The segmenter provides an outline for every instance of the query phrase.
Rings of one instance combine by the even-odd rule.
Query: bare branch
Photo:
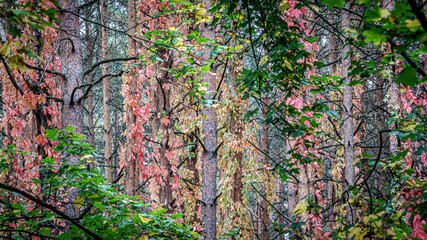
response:
[[[94,82],[89,84],[85,84],[74,88],[71,94],[71,103],[73,103],[73,102],[75,91],[79,89],[84,87],[88,87],[85,92],[76,102],[79,103],[85,98],[87,97],[92,87],[97,84],[101,82],[102,82],[103,79],[107,77],[115,77],[120,76],[122,75],[124,71],[122,70],[117,73],[113,74],[108,74],[101,76],[98,80]]]
[[[14,87],[19,91],[21,95],[24,95],[24,91],[17,83],[13,75],[11,70],[5,60],[3,56],[4,55],[0,55],[0,58],[4,65],[7,73],[8,74],[11,81]]]
[[[83,76],[85,76],[91,72],[97,67],[100,65],[111,62],[120,61],[126,61],[135,60],[139,58],[137,57],[125,57],[123,58],[118,58],[106,59],[96,63],[89,69],[83,73]]]

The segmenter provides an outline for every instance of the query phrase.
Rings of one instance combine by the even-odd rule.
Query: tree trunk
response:
[[[89,92],[88,97],[88,137],[89,145],[93,147],[95,147],[95,143],[94,139],[95,137],[94,130],[95,132],[93,117],[93,111],[94,113],[93,104],[93,91],[92,88]],[[90,38],[91,32],[91,25],[92,24],[87,21],[86,20],[85,24],[87,40],[86,52],[87,56],[87,69],[91,68],[93,63],[93,51],[92,53],[93,43],[91,36]],[[91,71],[87,76],[87,84],[91,84],[93,81],[93,74]],[[91,159],[92,162],[89,163],[89,169],[93,169],[95,167],[94,160],[92,157]],[[89,18],[90,12],[90,8],[88,8],[86,12],[86,18],[90,19]]]
[[[104,119],[104,143],[105,141],[104,150],[104,160],[105,178],[112,182],[112,169],[111,146],[111,129],[110,106],[109,102],[110,98],[110,94],[109,77],[105,77],[103,80],[103,97]],[[101,47],[102,59],[108,59],[108,33],[105,27],[101,27]],[[107,14],[107,0],[101,0],[101,12],[100,16],[101,20],[101,25],[106,26],[107,24],[106,18]],[[102,75],[106,75],[109,74],[109,67],[108,63],[102,65]]]
[[[354,162],[354,150],[353,127],[353,118],[352,114],[353,100],[353,88],[354,87],[350,86],[351,81],[351,77],[348,76],[351,63],[351,56],[347,56],[351,51],[349,43],[345,43],[342,53],[343,62],[342,73],[345,83],[343,93],[344,116],[343,131],[344,144],[345,166],[345,174],[346,187],[355,185],[355,169],[353,164]],[[342,22],[342,30],[346,32],[346,29],[350,28],[350,13],[346,11],[342,10],[341,12]],[[348,224],[353,224],[355,217],[355,213],[352,208],[350,203],[347,208],[347,215],[346,219]],[[348,2],[346,7],[349,8],[351,7],[351,2]],[[348,37],[348,34],[345,35]]]
[[[290,182],[289,180],[287,183],[288,206],[289,216],[291,216],[293,215],[293,211],[295,208],[299,200],[298,197],[298,185],[293,178]],[[292,140],[291,137],[288,137],[286,144],[286,157],[288,160],[292,157],[290,156],[292,155],[288,154],[292,147],[291,148],[291,144]]]
[[[237,82],[237,78],[240,70],[243,63],[239,58],[235,63],[233,67],[230,82],[230,86],[232,90],[230,93],[235,100],[235,102],[232,109],[229,113],[230,123],[230,131],[232,135],[237,141],[237,148],[230,152],[231,160],[237,164],[236,169],[234,173],[233,182],[232,197],[234,204],[241,206],[242,202],[242,189],[243,167],[243,148],[244,140],[243,136],[244,128],[243,124],[244,124],[243,118],[241,112],[243,112],[244,105],[240,99],[240,95],[236,86]],[[235,219],[240,219],[240,212],[237,210]]]
[[[76,101],[82,94],[82,90],[77,90],[72,98],[72,93],[74,89],[82,84],[82,66],[81,43],[79,36],[80,30],[78,11],[78,0],[61,0],[60,3],[61,8],[70,11],[74,12],[74,14],[64,11],[60,13],[59,20],[60,36],[61,39],[66,39],[61,42],[60,53],[60,57],[62,61],[61,70],[66,76],[62,82],[62,97],[63,101],[62,114],[62,128],[64,129],[68,126],[74,127],[74,132],[77,134],[83,134],[83,107],[81,103]],[[68,198],[70,204],[65,205],[64,212],[73,219],[79,215],[79,209],[71,202],[76,199],[78,191],[75,187],[70,189],[66,189]],[[68,164],[73,165],[77,165],[81,164],[78,156],[72,156],[68,158]]]
[[[203,106],[203,134],[204,146],[205,148],[203,154],[203,176],[202,191],[204,206],[203,223],[204,221],[204,239],[208,240],[212,240],[216,239],[216,221],[217,223],[216,210],[217,182],[217,116],[216,109],[211,105],[215,95],[217,85],[216,80],[216,66],[211,63],[211,72],[203,73],[203,81],[208,83],[207,87],[207,91],[205,96],[205,100],[210,101],[210,104]],[[215,27],[208,26],[211,23],[202,23],[202,37],[215,41]],[[207,11],[212,7],[211,0],[203,0],[204,7]],[[210,48],[205,48],[205,51],[209,52]],[[208,53],[203,57],[208,58]],[[212,15],[208,12],[206,12],[207,15]],[[209,59],[203,59],[206,61]]]
[[[282,227],[284,223],[284,218],[281,213],[285,212],[284,211],[283,202],[283,200],[282,200],[284,196],[283,191],[284,183],[278,175],[276,179],[277,183],[277,191],[276,196],[277,194],[277,199],[276,208],[281,212],[279,213],[278,213],[277,223],[279,227],[279,229],[281,229],[281,225]],[[285,234],[281,233],[278,237],[278,240],[285,240]]]
[[[263,240],[270,240],[270,232],[269,234],[270,226],[269,215],[268,206],[269,208],[268,203],[266,199],[266,187],[264,187],[264,191],[262,191],[262,193],[265,197],[262,198],[262,232]],[[267,176],[268,181],[266,182],[269,182],[269,173],[267,169],[267,168],[269,161],[268,155],[269,153],[269,127],[267,123],[263,122],[262,127],[262,150],[265,155],[263,157],[264,168],[264,172],[263,174]],[[263,118],[265,121],[268,108],[268,103],[269,105],[268,99],[266,99],[263,108]]]
[[[136,157],[133,151],[134,141],[132,127],[135,126],[135,117],[133,111],[133,106],[128,105],[126,111],[127,118],[126,119],[127,132],[126,137],[126,164],[125,193],[126,195],[133,196],[136,192]],[[128,56],[131,57],[136,56],[136,41],[132,38],[136,33],[135,29],[136,23],[136,5],[135,0],[128,0],[128,21],[129,35],[132,37],[128,37]],[[135,62],[130,60],[129,65],[128,79],[126,84],[130,85],[129,90],[132,95],[134,95],[134,91],[136,90],[137,72],[135,68],[130,65]]]
[[[339,44],[338,40],[336,36],[333,32],[329,32],[329,42],[328,46],[329,50],[329,54],[328,61],[330,65],[328,70],[330,76],[336,76],[337,66],[335,62],[338,58],[338,54],[337,52],[338,48],[337,44]],[[337,147],[333,146],[330,151],[328,164],[328,168],[330,180],[327,183],[327,194],[328,204],[333,204],[335,197],[333,176],[332,172],[333,168],[336,164],[336,159]],[[329,95],[330,101],[328,104],[328,108],[332,111],[337,109],[333,101],[336,97],[335,92],[330,90]],[[335,145],[337,142],[338,136],[334,133],[333,126],[330,126],[330,133],[334,136],[335,134],[335,139],[328,141],[328,145]],[[335,22],[337,18],[333,11],[337,11],[333,8],[330,13],[331,13],[329,20],[331,22]],[[330,211],[332,221],[334,218],[334,214],[332,207]],[[332,222],[328,225],[332,228],[334,227],[334,223]],[[335,124],[334,118],[331,118],[331,124]],[[338,130],[341,128],[337,127],[335,128]]]
[[[157,131],[152,133],[156,136],[159,130],[162,137],[159,152],[160,150],[160,168],[167,171],[162,177],[163,184],[160,185],[159,192],[159,203],[165,208],[169,210],[174,209],[171,205],[172,200],[171,167],[170,160],[166,157],[166,153],[171,150],[169,144],[172,124],[162,121],[163,118],[171,119],[171,116],[163,116],[162,112],[168,112],[170,105],[170,88],[165,88],[168,80],[168,72],[166,71],[172,63],[173,57],[170,52],[161,49],[159,52],[160,57],[164,60],[163,63],[157,61],[156,68],[157,81],[154,99],[155,103],[152,105],[155,109],[157,128],[156,126]]]
[[[7,24],[6,18],[0,18],[0,41],[2,44],[6,42],[7,41],[6,26],[6,22]],[[0,3],[0,7],[4,7],[6,5],[3,1],[1,2]]]

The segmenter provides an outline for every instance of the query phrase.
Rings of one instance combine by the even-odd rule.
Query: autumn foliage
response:
[[[427,165],[427,115],[426,54],[427,20],[425,3],[413,0],[368,1],[324,0],[314,2],[294,0],[275,1],[181,0],[136,0],[64,1],[7,0],[0,2],[0,69],[1,73],[0,124],[0,238],[9,239],[352,239],[427,239],[426,171]]]

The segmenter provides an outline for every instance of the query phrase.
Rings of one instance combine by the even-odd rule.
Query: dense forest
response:
[[[0,0],[0,239],[251,239],[262,240],[315,239],[427,239],[427,14],[427,2],[422,0],[59,0]]]

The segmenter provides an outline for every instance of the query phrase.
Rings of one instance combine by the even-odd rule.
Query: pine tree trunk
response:
[[[90,146],[94,147],[95,145],[95,140],[94,142],[95,137],[94,130],[95,132],[93,117],[93,111],[94,113],[93,104],[93,91],[92,88],[89,92],[88,97],[88,141]],[[87,53],[87,69],[88,69],[92,66],[93,62],[93,56],[92,52],[93,44],[92,38],[90,37],[91,31],[91,25],[92,24],[87,21],[85,23],[85,27],[86,31],[85,31],[87,38],[86,55]],[[87,76],[87,84],[91,84],[93,81],[93,74],[91,71]],[[89,165],[89,169],[93,169],[95,167],[94,160],[92,157],[91,161],[92,161]],[[90,8],[88,8],[86,12],[86,18],[90,19],[89,18],[90,12]]]
[[[60,3],[61,8],[70,11],[74,12],[74,14],[64,11],[60,13],[59,20],[60,36],[61,39],[69,39],[61,41],[60,53],[60,57],[62,61],[61,70],[66,76],[62,82],[62,97],[63,101],[62,114],[62,128],[64,129],[68,126],[74,127],[74,132],[77,134],[83,134],[83,107],[81,103],[76,101],[82,94],[82,90],[77,90],[72,99],[72,93],[74,89],[82,84],[82,66],[81,43],[79,36],[80,32],[80,29],[78,13],[78,0],[61,0]],[[78,191],[75,187],[70,189],[66,189],[68,194],[68,199],[71,204],[65,205],[64,213],[73,218],[79,216],[79,209],[71,202],[76,199]],[[68,158],[68,164],[73,165],[77,165],[81,164],[78,156],[72,156]]]
[[[211,104],[203,106],[203,134],[204,146],[205,148],[203,154],[203,176],[202,191],[204,206],[203,222],[204,224],[204,239],[208,240],[212,240],[216,239],[216,224],[217,220],[216,213],[217,179],[217,115],[216,110]],[[211,63],[211,72],[203,74],[203,81],[208,83],[207,87],[207,91],[205,96],[205,100],[213,102],[217,85],[216,80],[216,67]],[[209,23],[202,23],[202,37],[215,41],[215,28],[210,26]],[[212,7],[211,0],[203,0],[204,8],[208,10]],[[206,54],[204,60],[207,61],[210,55]],[[210,48],[205,48],[205,51],[209,52]],[[211,15],[208,11],[206,14]]]
[[[136,192],[136,158],[133,152],[134,140],[131,129],[135,124],[135,118],[132,106],[127,106],[126,113],[127,117],[126,122],[127,129],[126,140],[126,161],[127,161],[125,169],[126,170],[125,187],[125,195],[133,196]],[[128,21],[129,35],[132,37],[128,37],[128,56],[131,57],[136,56],[136,41],[132,38],[135,34],[136,18],[136,5],[135,0],[128,0]],[[129,64],[131,67],[129,67],[128,77],[130,82],[125,84],[129,84],[130,92],[133,93],[136,89],[137,73],[135,68],[130,65],[134,62],[135,61],[130,61]]]
[[[105,178],[112,182],[112,169],[111,146],[111,127],[110,106],[109,102],[110,98],[110,94],[109,77],[105,77],[103,80],[103,97],[104,119],[104,143],[105,141],[104,150],[104,160]],[[101,27],[101,47],[102,59],[108,59],[108,33],[106,27]],[[106,26],[107,24],[106,18],[107,14],[107,0],[101,0],[100,7],[101,5],[101,12],[100,16],[101,20],[101,25]],[[108,63],[102,65],[102,75],[106,75],[109,74],[109,67]]]

